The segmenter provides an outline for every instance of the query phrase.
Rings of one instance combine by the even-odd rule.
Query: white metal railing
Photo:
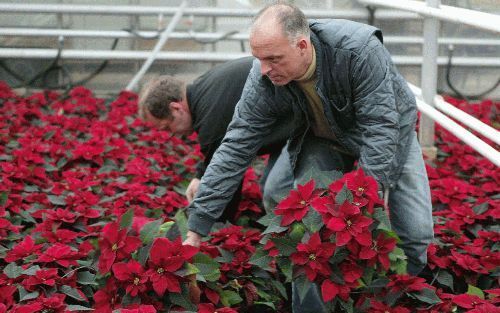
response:
[[[460,8],[444,5],[440,5],[436,8],[426,5],[426,2],[410,0],[400,0],[396,1],[392,0],[358,0],[358,2],[368,5],[389,7],[395,9],[417,13],[423,16],[435,18],[441,20],[455,23],[459,23],[467,25],[489,31],[500,33],[500,24],[498,15]]]
[[[442,96],[438,95],[434,98],[435,107],[449,116],[458,120],[465,125],[476,131],[485,137],[491,140],[498,145],[500,145],[500,131],[499,131],[476,118],[455,107],[455,106],[445,101]],[[408,85],[416,97],[418,99],[423,101],[422,96],[422,90],[416,86],[408,82]]]
[[[420,112],[439,123],[442,126],[457,137],[470,146],[479,153],[491,161],[497,166],[500,167],[500,152],[493,148],[451,119],[422,100],[417,97],[417,106]]]
[[[24,13],[80,14],[109,15],[157,15],[161,14],[166,15],[173,15],[177,12],[177,7],[130,5],[93,5],[71,4],[37,4],[15,3],[0,3],[0,12],[13,13]],[[186,9],[184,14],[187,16],[216,17],[252,17],[259,11],[256,9],[247,9],[203,7],[191,7]],[[359,9],[341,10],[304,10],[304,13],[311,18],[336,18],[359,19],[366,19],[370,16],[366,9],[358,8]],[[375,13],[375,18],[380,19],[389,19],[402,20],[415,19],[419,18],[418,14],[391,10],[380,10]]]
[[[460,110],[443,100],[442,97],[436,96],[437,82],[438,48],[438,41],[439,29],[441,20],[468,25],[480,29],[500,33],[500,16],[476,11],[441,5],[439,0],[426,0],[425,2],[409,0],[394,1],[390,0],[357,0],[361,3],[368,5],[383,6],[413,12],[424,16],[424,39],[422,73],[421,79],[422,83],[422,90],[410,84],[410,87],[416,96],[418,109],[428,118],[421,118],[419,137],[424,149],[434,148],[434,122],[438,123],[492,162],[497,166],[500,166],[500,152],[487,144],[444,114],[445,113],[490,139],[498,145],[500,141],[500,132]]]
[[[154,37],[158,35],[158,31],[141,31],[137,30],[133,33],[126,30],[89,30],[79,29],[41,28],[11,27],[0,27],[0,36],[38,37],[57,37],[61,36],[65,37],[92,38],[115,38],[132,39],[142,37],[141,39]],[[220,39],[236,41],[248,41],[249,33],[233,33],[229,34],[221,32],[195,32],[189,31],[187,32],[172,32],[169,37],[173,39],[190,39],[202,41],[211,41]],[[445,38],[438,38],[438,44],[443,45],[468,46],[500,46],[500,39],[480,38],[447,37]],[[422,44],[424,41],[423,37],[413,36],[384,36],[384,44]]]
[[[110,50],[97,50],[87,49],[83,50],[65,49],[60,52],[60,59],[85,60],[144,60],[148,58],[151,53],[150,51]],[[187,52],[161,51],[156,56],[156,60],[173,61],[217,62],[225,62],[233,59],[251,55],[249,52],[241,53],[215,52]],[[58,56],[58,49],[18,48],[0,48],[0,58],[36,59],[52,59]],[[453,65],[460,66],[487,67],[500,67],[500,59],[492,57],[453,57]],[[423,58],[418,56],[393,56],[393,62],[397,65],[421,65],[423,62]],[[438,57],[437,64],[442,66],[446,65],[448,61],[448,57]]]
[[[132,79],[126,87],[126,90],[134,90],[136,86],[141,79],[157,57],[163,47],[167,41],[170,35],[180,20],[188,4],[187,0],[183,0],[174,16],[170,22],[168,26],[161,34],[155,46],[145,62],[141,68]]]

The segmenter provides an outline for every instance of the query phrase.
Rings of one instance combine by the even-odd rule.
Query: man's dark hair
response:
[[[144,88],[143,88],[139,97],[139,114],[141,118],[145,117],[146,110],[154,117],[160,119],[167,119],[171,114],[169,106],[172,101],[181,101],[183,97],[184,82],[172,76],[166,75],[162,75],[148,82]]]
[[[278,1],[277,3],[267,6],[258,12],[254,19],[252,24],[255,24],[265,12],[272,10],[278,22],[282,27],[284,33],[291,42],[301,35],[309,36],[310,34],[309,24],[303,12],[297,7],[291,4],[282,1]]]

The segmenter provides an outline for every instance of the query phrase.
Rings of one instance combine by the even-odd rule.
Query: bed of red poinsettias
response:
[[[284,201],[272,215],[260,216],[258,178],[252,170],[247,172],[239,226],[220,225],[199,249],[182,246],[180,235],[185,232],[185,198],[181,195],[201,156],[192,138],[181,139],[149,128],[136,118],[136,94],[123,92],[110,102],[96,98],[86,88],[75,88],[67,95],[48,92],[22,96],[15,94],[7,85],[0,83],[0,274],[0,312],[57,312],[94,310],[98,312],[151,312],[174,311],[207,312],[290,312],[289,283],[293,279],[302,291],[313,282],[318,284],[324,300],[332,311],[361,312],[452,312],[495,312],[499,300],[500,233],[498,223],[500,211],[500,173],[496,167],[438,127],[439,158],[428,168],[434,200],[436,241],[430,248],[428,280],[404,275],[404,255],[396,248],[397,236],[391,231],[375,191],[370,193],[371,180],[358,171],[320,187],[316,181],[305,182]],[[488,123],[498,126],[498,103],[484,102],[476,105],[456,104]],[[346,227],[342,220],[351,220],[357,227]]]

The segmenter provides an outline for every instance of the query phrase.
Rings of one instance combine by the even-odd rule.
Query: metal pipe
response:
[[[169,15],[174,15],[177,7],[153,6],[111,5],[92,5],[70,4],[34,4],[12,3],[0,3],[0,12],[11,13],[55,13],[78,14],[117,15],[156,15],[160,14]],[[245,17],[252,18],[258,11],[258,9],[212,8],[214,7],[192,7],[186,9],[185,15],[189,15],[209,17]],[[358,19],[368,19],[368,13],[362,8],[346,10],[302,10],[308,18],[335,18]],[[376,12],[376,19],[394,19],[398,20],[419,19],[420,17],[418,14],[393,10],[382,10]]]
[[[500,164],[500,152],[499,152],[454,121],[428,104],[417,98],[417,107],[423,114],[432,119],[438,123],[447,130],[461,140],[470,146],[479,153],[488,159],[498,167]]]
[[[476,131],[485,137],[500,145],[500,132],[494,128],[484,123],[470,114],[468,114],[449,103],[444,100],[442,96],[437,95],[434,100],[435,106],[437,109],[467,126]],[[422,100],[422,90],[416,86],[412,84],[408,83],[408,85],[414,94],[418,99]]]
[[[51,37],[56,37],[60,36],[69,37],[94,38],[138,38],[135,34],[124,30],[96,30],[60,29],[18,28],[0,27],[0,36]],[[190,39],[203,41],[204,40],[210,41],[219,39],[224,37],[224,40],[247,41],[249,36],[248,33],[242,33],[232,34],[225,37],[225,33],[221,32],[211,33],[213,32],[172,32],[169,38],[176,39]],[[500,39],[466,38],[449,38],[438,38],[439,45],[447,45],[452,44],[456,46],[464,45],[465,46],[471,45],[476,46],[500,46]],[[423,44],[423,38],[415,36],[384,36],[384,44]],[[151,38],[158,35],[158,31],[136,31],[136,34],[145,38]]]
[[[435,100],[435,104],[436,108],[445,113],[449,116],[459,121],[494,142],[498,145],[500,145],[500,132],[492,127],[484,123],[452,105],[444,100],[442,97],[438,96]]]
[[[151,52],[149,51],[101,50],[90,50],[66,49],[61,52],[61,59],[86,60],[143,60],[147,59]],[[198,52],[186,52],[160,51],[157,56],[157,60],[174,61],[216,62],[224,62],[238,58],[249,56],[251,53],[228,53]],[[0,48],[0,58],[33,59],[51,59],[57,57],[57,49],[23,48]],[[500,59],[493,57],[453,57],[453,66],[474,67],[500,67]],[[422,64],[422,57],[418,56],[392,56],[393,62],[397,65],[404,65],[417,66]],[[447,57],[439,57],[437,60],[439,66],[447,66]]]
[[[169,36],[179,22],[182,16],[187,5],[187,0],[183,0],[179,7],[177,12],[172,19],[169,24],[167,28],[162,32],[158,41],[151,53],[141,68],[132,79],[129,83],[125,89],[131,91],[135,88],[140,79],[141,79],[152,64],[156,58],[158,54],[162,48],[168,40]]]
[[[438,45],[437,41],[439,33],[440,23],[438,18],[425,16],[424,21],[423,34],[424,38],[423,51],[423,58],[421,74],[422,97],[424,101],[434,107],[434,101],[437,91],[437,75],[438,68],[437,64],[438,50]],[[432,159],[436,157],[437,150],[434,145],[435,124],[433,120],[425,117],[420,119],[419,136],[420,143],[424,152]],[[437,8],[440,4],[440,0],[426,0],[426,3],[429,8]]]
[[[428,6],[424,2],[412,0],[400,0],[396,1],[390,0],[358,0],[361,4],[370,5],[383,6],[406,11],[414,12],[422,15],[426,17],[431,17],[450,22],[468,25],[474,27],[498,33],[500,33],[500,23],[498,23],[499,17],[498,15],[460,8],[450,6],[442,5],[434,7]]]

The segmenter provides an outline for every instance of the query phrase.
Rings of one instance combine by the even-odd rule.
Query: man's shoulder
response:
[[[363,46],[374,36],[378,38],[383,43],[383,39],[381,31],[377,28],[370,25],[343,19],[326,19],[324,20],[310,20],[309,24],[312,32],[323,42],[334,48],[349,49],[355,49]]]

